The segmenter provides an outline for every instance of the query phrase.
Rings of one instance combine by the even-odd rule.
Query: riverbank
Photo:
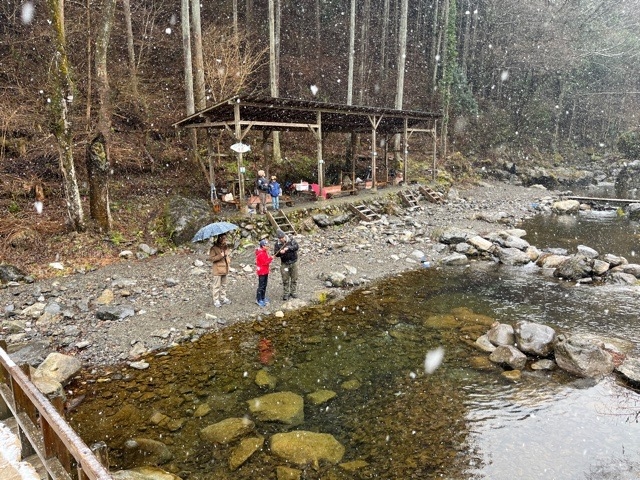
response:
[[[516,226],[520,220],[535,214],[534,206],[553,193],[534,187],[528,188],[502,183],[482,183],[451,189],[446,204],[440,205],[423,202],[421,209],[409,210],[395,205],[385,213],[381,222],[361,225],[355,218],[347,224],[302,234],[296,237],[299,244],[299,298],[283,302],[279,271],[272,267],[267,293],[272,302],[264,309],[255,304],[256,277],[254,271],[254,253],[251,247],[234,253],[228,291],[232,304],[215,308],[210,295],[210,266],[207,260],[206,245],[194,245],[142,260],[122,260],[94,271],[0,289],[0,303],[3,307],[2,330],[12,352],[27,344],[35,345],[28,354],[30,364],[54,350],[76,355],[85,366],[104,365],[136,360],[144,354],[196,339],[207,332],[220,329],[237,322],[258,321],[265,315],[278,314],[347,293],[349,289],[327,288],[323,277],[332,272],[343,272],[351,284],[362,285],[411,269],[421,268],[415,252],[420,251],[434,264],[446,253],[436,239],[439,233],[450,227],[466,228],[482,233]],[[374,194],[368,193],[357,200],[388,202],[396,190],[386,189]],[[344,197],[322,203],[336,207],[352,199]],[[308,204],[293,208],[309,208]]]

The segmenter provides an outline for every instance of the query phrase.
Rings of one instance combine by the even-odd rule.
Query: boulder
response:
[[[26,274],[16,267],[12,265],[6,264],[0,264],[0,283],[19,282],[25,280]]]
[[[441,265],[457,266],[469,264],[469,260],[466,255],[459,253],[453,253],[447,256],[446,256],[440,260]]]
[[[519,237],[511,235],[506,235],[504,239],[504,243],[505,247],[509,248],[513,248],[524,251],[530,246],[529,242]]]
[[[30,343],[21,349],[9,354],[10,358],[19,366],[26,364],[31,366],[36,367],[44,361],[51,350],[50,341],[41,340]]]
[[[96,317],[101,320],[110,321],[121,320],[128,317],[136,315],[134,309],[130,307],[120,306],[106,306],[99,308],[96,312]]]
[[[449,245],[453,245],[464,242],[468,239],[477,235],[475,232],[470,231],[457,228],[450,228],[441,234],[439,238],[439,242],[445,244]]]
[[[513,327],[511,325],[498,323],[491,328],[487,333],[487,337],[492,344],[496,346],[510,345],[510,346],[514,345],[515,341],[515,335]]]
[[[82,366],[81,362],[78,358],[54,352],[47,356],[43,363],[38,366],[33,375],[34,379],[41,378],[49,378],[64,385],[80,370]]]
[[[553,351],[556,334],[555,330],[548,326],[536,323],[523,321],[516,322],[514,330],[516,343],[518,347],[522,352],[542,357],[550,355]]]
[[[293,431],[285,433],[277,433],[271,437],[270,446],[271,452],[289,462],[302,466],[309,465],[319,468],[319,462],[324,461],[334,464],[339,463],[343,458],[345,451],[345,447],[330,434],[318,433],[307,431]]]
[[[601,276],[606,273],[609,269],[610,268],[610,264],[604,261],[598,259],[594,259],[592,267],[593,273],[594,274],[598,276]]]
[[[527,254],[527,253],[520,250],[516,248],[506,248],[496,247],[494,251],[502,264],[514,266],[519,265],[525,265],[531,262],[531,260]]]
[[[592,272],[592,263],[589,258],[581,254],[577,254],[571,256],[560,264],[553,273],[554,277],[567,279],[568,280],[578,280],[590,276]]]
[[[278,422],[290,425],[300,425],[304,420],[304,401],[302,397],[292,392],[279,392],[269,394],[247,401],[251,413],[260,421],[274,422]]]
[[[633,264],[629,263],[629,264],[622,265],[619,267],[624,273],[633,275],[637,278],[640,278],[640,264]]]
[[[591,337],[579,335],[571,335],[561,334],[557,336],[554,348],[555,357],[557,365],[564,370],[577,376],[597,379],[611,373],[614,367],[613,357],[604,348],[603,342]]]
[[[583,245],[578,245],[577,247],[578,253],[590,259],[594,259],[598,257],[599,256],[598,252],[594,249],[590,247]]]
[[[214,218],[210,203],[206,200],[201,198],[188,198],[181,196],[173,196],[168,200],[164,210],[164,223],[167,234],[177,246],[191,241],[196,232],[202,227],[214,221]]]
[[[566,260],[570,257],[565,255],[561,255],[545,252],[540,255],[536,261],[536,265],[543,268],[555,269]]]
[[[640,383],[640,358],[636,357],[627,357],[622,364],[617,367],[616,371],[623,375],[626,379],[634,383]]]
[[[467,241],[467,243],[472,246],[479,251],[484,252],[490,252],[493,247],[493,242],[489,241],[478,235],[474,235],[476,236],[470,237]]]
[[[605,283],[613,285],[635,285],[638,280],[634,275],[629,274],[619,271],[609,271],[605,279]]]
[[[640,203],[632,203],[627,206],[625,212],[629,218],[630,220],[635,221],[640,220]]]
[[[490,353],[494,351],[496,347],[489,339],[487,335],[486,334],[481,336],[475,341],[475,346],[482,351]]]
[[[495,351],[490,354],[489,358],[492,362],[507,366],[514,370],[521,370],[525,368],[527,359],[526,355],[518,350],[518,349],[510,345],[498,346]]]

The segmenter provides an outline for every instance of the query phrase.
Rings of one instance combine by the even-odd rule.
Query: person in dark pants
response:
[[[283,300],[286,301],[290,298],[297,298],[298,267],[297,263],[298,257],[298,244],[294,239],[285,234],[282,230],[277,230],[277,240],[274,247],[275,257],[279,257],[281,261],[280,271],[283,284]]]
[[[268,282],[269,271],[270,265],[273,260],[273,257],[269,255],[268,248],[269,250],[268,241],[265,239],[261,240],[255,253],[258,279],[258,286],[256,296],[256,303],[261,307],[268,305],[269,301],[265,296]]]

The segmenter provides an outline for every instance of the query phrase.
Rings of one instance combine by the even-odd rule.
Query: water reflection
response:
[[[305,478],[586,478],[610,459],[622,459],[624,465],[640,461],[640,433],[633,417],[635,394],[609,381],[592,387],[561,372],[525,374],[516,384],[500,377],[501,369],[478,361],[487,357],[468,345],[496,319],[510,324],[522,319],[545,323],[564,329],[613,334],[640,342],[637,314],[640,304],[637,288],[579,287],[549,277],[536,270],[479,263],[469,268],[427,269],[405,274],[353,295],[340,304],[309,309],[252,325],[238,325],[152,359],[150,370],[139,372],[126,368],[109,375],[113,380],[102,384],[103,372],[77,391],[88,398],[71,417],[74,426],[88,443],[106,439],[116,468],[130,467],[122,445],[133,436],[160,440],[170,448],[174,458],[163,467],[188,479],[223,478],[274,478],[274,469],[285,462],[269,453],[268,437],[292,427],[256,421],[256,432],[266,438],[265,447],[233,473],[227,463],[232,446],[207,444],[200,437],[200,429],[227,418],[247,415],[247,401],[266,393],[254,382],[259,371],[266,370],[277,382],[275,391],[291,391],[303,396],[321,389],[336,391],[336,398],[318,406],[306,401],[302,429],[332,434],[347,448],[343,461],[363,461],[354,472],[330,465],[305,469]],[[445,351],[443,365],[430,376],[424,372],[425,354],[441,345]],[[272,351],[271,365],[261,364],[261,341],[268,338]],[[170,419],[164,425],[151,420],[157,413]]]

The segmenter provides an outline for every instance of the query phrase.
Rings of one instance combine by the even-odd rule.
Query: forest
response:
[[[555,162],[611,154],[637,136],[640,89],[640,0],[535,0],[523,2],[500,0],[289,0],[200,2],[185,0],[46,0],[30,1],[3,0],[0,4],[0,159],[2,163],[3,194],[15,195],[17,185],[35,195],[64,198],[69,209],[67,223],[78,232],[84,228],[81,200],[88,189],[99,193],[91,198],[91,215],[102,228],[110,229],[107,185],[144,173],[178,184],[177,177],[191,189],[208,189],[207,171],[194,174],[193,158],[207,154],[202,142],[192,155],[194,139],[170,125],[188,115],[239,93],[442,113],[438,142],[439,168],[445,169],[452,157],[496,162],[514,158],[551,159]],[[262,156],[269,154],[282,173],[298,174],[294,158],[313,158],[313,140],[283,135],[281,140],[256,138],[250,141],[272,146],[256,148],[246,158],[248,169],[255,169]],[[234,178],[234,161],[216,156],[219,182]],[[326,154],[339,159],[347,154],[342,141]],[[234,143],[223,134],[217,142]]]

